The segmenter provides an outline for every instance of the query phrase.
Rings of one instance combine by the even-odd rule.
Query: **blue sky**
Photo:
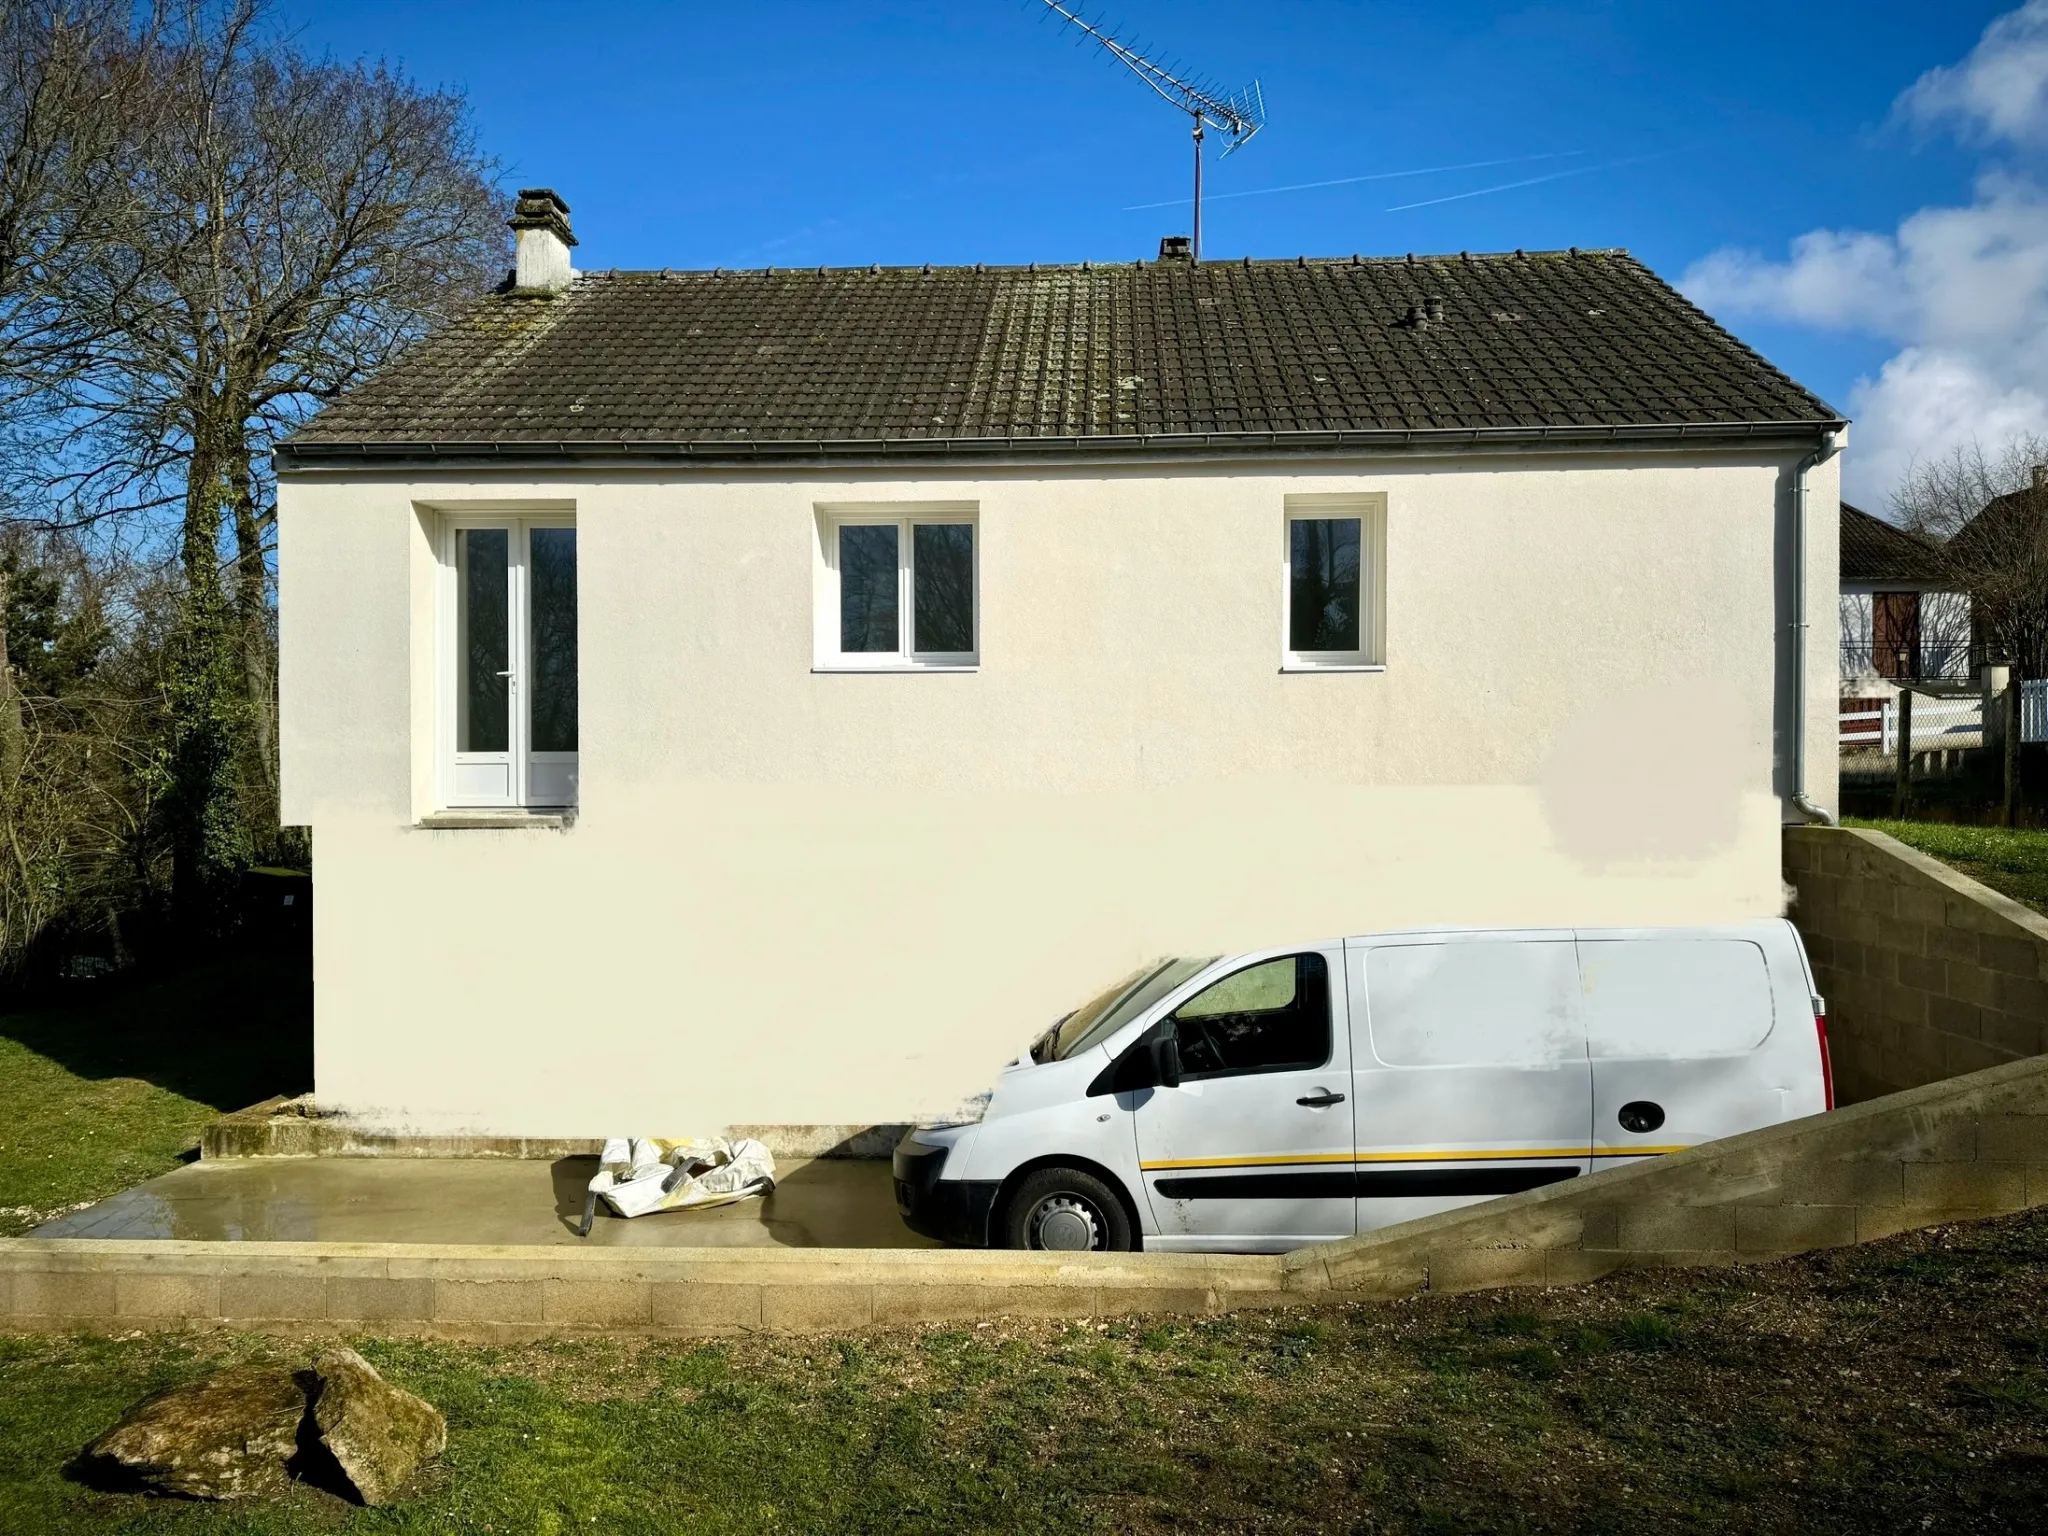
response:
[[[1886,365],[1927,340],[1901,312],[1871,318],[1788,296],[1801,272],[1791,243],[1814,230],[1863,231],[1888,242],[1915,211],[1981,202],[1987,167],[2031,173],[2036,145],[1894,106],[1927,71],[1964,60],[2007,5],[1966,0],[1862,0],[1858,4],[1594,0],[1528,5],[1389,0],[1350,4],[1119,0],[1100,14],[1226,87],[1262,80],[1272,126],[1236,157],[1208,162],[1211,195],[1492,160],[1515,163],[1261,196],[1215,196],[1205,209],[1206,255],[1217,257],[1626,245],[1672,280],[1687,278],[1742,335],[1842,409],[1871,401]],[[483,145],[503,162],[508,185],[551,184],[571,203],[583,267],[635,267],[1133,259],[1189,224],[1186,207],[1130,209],[1188,195],[1186,123],[1111,61],[1038,18],[1036,0],[615,6],[283,0],[280,15],[314,51],[387,57],[421,80],[466,91]]]

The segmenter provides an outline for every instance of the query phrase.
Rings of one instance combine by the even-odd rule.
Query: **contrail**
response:
[[[1663,151],[1652,154],[1634,156],[1584,167],[1577,167],[1541,176],[1387,208],[1383,211],[1389,213],[1436,205],[1544,183],[1573,176],[1664,157],[1677,151]]]
[[[1262,189],[1207,195],[1208,201],[1267,195],[1400,178],[1571,157],[1585,152],[1574,150],[1434,167],[1402,170]],[[1128,205],[1121,211],[1137,211],[1187,205],[1192,199],[1176,199],[1137,205]]]

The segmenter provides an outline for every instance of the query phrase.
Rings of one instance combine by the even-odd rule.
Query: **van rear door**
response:
[[[1572,1177],[1587,1170],[1592,1091],[1584,1031],[1578,1012],[1579,977],[1571,931],[1525,931],[1403,935],[1352,941],[1347,947],[1353,1005],[1353,1076],[1358,1147],[1358,1226],[1362,1231]]]
[[[1763,1050],[1775,1026],[1773,990],[1765,950],[1756,939],[1722,930],[1582,930],[1577,937],[1583,1001],[1593,1079],[1592,1153],[1599,1166],[1672,1151],[1786,1119],[1785,1095],[1763,1068]]]

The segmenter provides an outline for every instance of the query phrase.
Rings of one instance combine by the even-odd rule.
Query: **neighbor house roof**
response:
[[[378,455],[595,456],[658,453],[729,460],[874,452],[941,455],[1031,451],[1346,448],[1436,441],[1816,437],[1841,418],[1622,250],[1447,257],[960,267],[585,273],[556,296],[497,292],[314,418],[280,450],[286,468]]]
[[[1923,585],[1943,580],[1943,567],[1939,549],[1924,537],[1908,532],[1844,502],[1840,509],[1840,579],[1845,582],[1868,583],[1897,582]]]

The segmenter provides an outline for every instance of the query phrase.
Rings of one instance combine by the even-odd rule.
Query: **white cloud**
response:
[[[1980,175],[1968,206],[1921,208],[1888,234],[1854,230],[1816,230],[1795,238],[1784,261],[1732,248],[1714,252],[1689,268],[1680,285],[1701,306],[1729,318],[1758,317],[1883,337],[1903,348],[1872,378],[1859,379],[1842,405],[1857,421],[1844,471],[1850,497],[1879,506],[1915,456],[1931,456],[1975,436],[1990,446],[2018,431],[2048,432],[2048,190],[2012,170],[1992,170]],[[1926,123],[1952,122],[1978,135],[2023,143],[2048,139],[2048,0],[2033,0],[1991,24],[1970,57],[1957,66],[1929,71],[1898,100],[1898,114]]]
[[[1992,21],[1969,56],[1958,65],[1930,70],[1900,97],[1896,107],[1898,115],[1928,126],[1953,124],[1982,136],[2020,142],[2048,138],[2048,0],[2031,0],[2023,6]]]

